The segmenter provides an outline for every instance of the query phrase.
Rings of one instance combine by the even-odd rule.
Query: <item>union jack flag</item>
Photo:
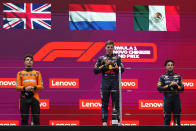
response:
[[[29,3],[17,3],[19,4],[13,3],[3,3],[3,12],[4,16],[3,21],[3,28],[6,29],[46,29],[50,30],[51,28],[51,4],[47,3],[48,4]]]

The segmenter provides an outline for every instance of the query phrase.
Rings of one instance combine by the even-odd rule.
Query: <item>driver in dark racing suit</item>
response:
[[[182,82],[182,77],[179,75],[173,72],[174,66],[174,61],[172,60],[167,60],[165,63],[165,65],[167,72],[165,75],[160,76],[159,81],[157,87],[158,91],[163,92],[164,92],[164,101],[163,105],[164,109],[164,125],[170,125],[171,118],[171,114],[173,111],[173,116],[174,124],[180,126],[180,122],[181,106],[181,102],[179,92],[184,91],[184,86]]]
[[[102,123],[105,127],[107,125],[108,113],[108,106],[110,94],[111,94],[113,111],[112,112],[112,116],[115,116],[114,114],[116,114],[116,119],[117,123],[118,123],[120,119],[119,118],[119,66],[121,66],[121,72],[125,71],[124,70],[123,64],[121,62],[121,58],[113,53],[114,47],[114,43],[111,41],[107,41],[106,43],[105,50],[106,48],[106,53],[104,56],[100,56],[97,61],[94,68],[94,72],[95,74],[102,73],[101,91],[102,109],[101,107],[102,119]],[[112,117],[112,124],[114,120],[115,122],[115,118]]]

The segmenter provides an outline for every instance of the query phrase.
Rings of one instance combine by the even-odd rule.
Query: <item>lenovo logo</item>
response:
[[[0,88],[15,88],[16,84],[16,78],[0,78]]]
[[[50,107],[49,103],[49,99],[40,99],[40,109],[49,109]]]
[[[125,120],[123,121],[122,122],[122,126],[139,126],[139,120]],[[111,126],[111,122],[110,120],[110,124]]]
[[[122,89],[137,89],[138,87],[138,79],[122,79],[121,81],[121,85]]]
[[[17,120],[0,120],[0,126],[18,126],[19,125],[19,121]]]
[[[57,78],[50,78],[49,81],[49,87],[52,88],[79,88],[79,79],[71,79]]]
[[[127,121],[122,121],[122,125],[125,126],[139,126],[139,120],[125,120]]]
[[[50,120],[49,123],[50,126],[76,126],[80,125],[80,122],[77,120]]]
[[[180,122],[181,124],[181,126],[196,126],[196,121],[191,121],[185,120]],[[175,126],[173,120],[170,124],[171,126]]]
[[[50,108],[49,99],[40,99],[40,109],[49,109]],[[20,109],[20,98],[19,100],[19,111]]]
[[[80,99],[79,102],[79,109],[101,109],[102,103],[101,105],[101,100],[99,99]]]
[[[139,100],[139,109],[144,110],[162,110],[163,106],[163,100]]]
[[[196,89],[195,83],[196,85],[196,79],[185,79],[183,80],[184,88],[187,89]]]

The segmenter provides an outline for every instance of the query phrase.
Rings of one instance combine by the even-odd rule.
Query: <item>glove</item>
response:
[[[34,95],[35,94],[31,91],[23,91],[22,90],[21,95],[25,96],[25,98],[32,98]]]

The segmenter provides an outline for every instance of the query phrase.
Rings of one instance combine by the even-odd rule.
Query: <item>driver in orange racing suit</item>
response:
[[[39,91],[43,89],[43,84],[41,74],[39,71],[33,70],[32,66],[33,64],[33,57],[30,55],[28,55],[24,57],[25,70],[21,71],[18,72],[16,80],[17,86],[16,84],[16,89],[17,91],[21,91],[20,102],[20,110],[22,119],[21,121],[21,125],[28,125],[29,113],[29,109],[31,106],[31,111],[34,125],[40,125],[39,115],[40,113],[40,101],[39,97],[38,92]]]

